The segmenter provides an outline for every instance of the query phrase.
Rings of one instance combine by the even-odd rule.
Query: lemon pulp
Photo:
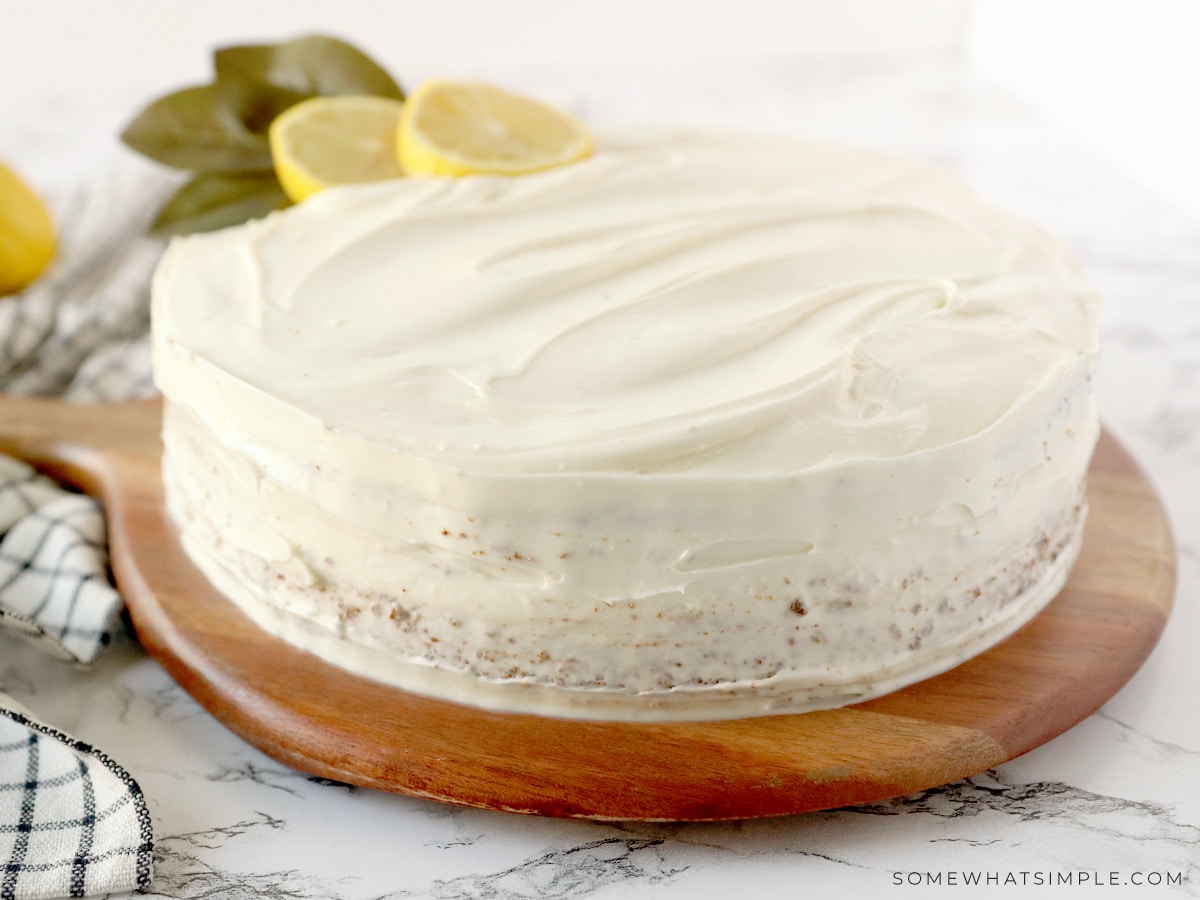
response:
[[[333,96],[311,98],[291,107],[273,121],[269,130],[269,138],[276,175],[289,199],[297,203],[330,186],[399,177],[401,173],[395,144],[398,124],[404,104],[398,100],[369,96]]]
[[[550,106],[484,82],[434,80],[423,83],[410,98],[401,117],[397,142],[401,167],[407,174],[434,175],[498,174],[515,175],[538,171],[582,159],[592,152],[592,139],[586,127],[574,118]]]

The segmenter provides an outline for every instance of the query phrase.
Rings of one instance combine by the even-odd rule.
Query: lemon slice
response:
[[[16,292],[31,283],[44,269],[53,257],[55,250],[55,235],[52,221],[46,207],[35,193],[12,171],[0,164],[0,295]]]
[[[398,138],[400,164],[407,174],[455,176],[484,173],[514,175],[537,171],[579,160],[591,154],[592,140],[587,128],[573,117],[537,101],[507,91],[487,83],[436,80],[424,82],[409,99],[401,119]]]
[[[276,175],[288,198],[297,203],[328,187],[350,183],[376,181],[402,176],[395,144],[398,125],[404,105],[401,101],[381,97],[344,95],[308,99],[289,108],[271,123],[268,134]]]

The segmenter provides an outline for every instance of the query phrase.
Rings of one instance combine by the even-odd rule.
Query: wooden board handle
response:
[[[133,467],[158,466],[161,401],[154,399],[115,404],[72,404],[53,399],[0,395],[0,452],[20,459],[51,476],[102,498],[115,486],[114,478],[118,470]]]

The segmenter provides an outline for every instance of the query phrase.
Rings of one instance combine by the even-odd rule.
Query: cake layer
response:
[[[814,708],[871,696],[952,666],[1008,634],[1055,595],[1079,547],[1084,476],[1098,430],[1091,383],[1097,343],[1097,301],[1062,247],[1034,227],[987,208],[948,175],[876,153],[756,136],[652,130],[600,137],[593,160],[525,178],[416,179],[332,191],[257,224],[173,243],[155,280],[155,376],[167,399],[164,476],[170,507],[192,559],[257,621],[334,661],[410,689],[501,708],[614,718],[715,718]]]

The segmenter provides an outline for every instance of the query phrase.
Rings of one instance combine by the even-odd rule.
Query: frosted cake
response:
[[[598,134],[596,154],[584,162],[525,177],[415,178],[329,190],[295,208],[245,226],[174,241],[155,276],[153,308],[156,379],[165,397],[163,475],[169,510],[191,559],[221,591],[264,628],[345,668],[417,693],[503,710],[631,720],[729,718],[836,706],[877,695],[945,670],[1001,640],[1035,615],[1061,588],[1078,551],[1085,509],[1085,474],[1098,432],[1092,385],[1099,302],[1061,244],[1029,224],[988,207],[950,176],[920,164],[865,150],[747,134],[647,129]]]

